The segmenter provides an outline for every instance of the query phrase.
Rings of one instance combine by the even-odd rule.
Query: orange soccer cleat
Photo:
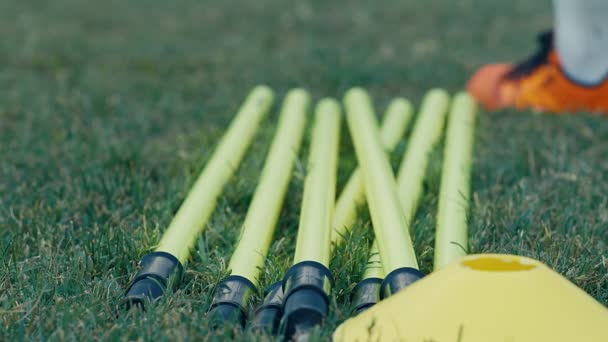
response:
[[[588,86],[579,84],[567,77],[561,68],[558,56],[553,46],[553,36],[552,31],[539,36],[540,49],[538,53],[517,65],[503,64],[493,64],[482,67],[472,76],[467,85],[467,89],[474,98],[487,110],[497,110],[512,107],[519,109],[530,108],[539,111],[544,111],[557,113],[581,111],[608,114],[608,78],[598,85]]]

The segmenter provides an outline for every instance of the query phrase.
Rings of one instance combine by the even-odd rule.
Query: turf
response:
[[[222,196],[213,217],[192,254],[182,286],[144,314],[115,316],[115,307],[142,255],[153,249],[247,91],[259,82],[271,85],[280,96],[295,85],[308,88],[315,96],[341,96],[347,88],[357,85],[369,88],[379,113],[393,96],[406,96],[417,104],[428,89],[439,86],[457,92],[474,69],[486,62],[519,58],[533,50],[535,33],[551,25],[550,1],[353,0],[348,2],[256,0],[98,1],[57,0],[52,2],[9,0],[0,2],[0,334],[0,340],[136,340],[253,339],[234,328],[212,333],[204,321],[213,286],[223,275],[275,127],[276,111],[266,120],[246,158]],[[481,113],[478,123],[470,220],[470,252],[515,253],[541,259],[604,304],[608,304],[608,126],[606,119],[582,113],[573,117],[507,112]],[[348,317],[348,295],[363,270],[370,236],[365,213],[331,264],[338,285],[332,296],[331,315],[326,325],[316,332],[315,339],[327,340],[335,326]],[[267,284],[280,278],[292,259],[307,149],[303,149],[261,283]],[[435,153],[429,172],[424,200],[416,220],[415,243],[423,270],[431,271],[441,153]],[[356,164],[347,129],[343,125],[339,179],[340,188]],[[407,144],[406,139],[399,145],[393,161],[396,165]]]

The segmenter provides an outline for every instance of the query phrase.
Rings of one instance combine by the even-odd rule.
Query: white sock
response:
[[[556,47],[563,71],[573,80],[584,85],[595,85],[601,83],[608,75],[608,0],[553,0],[554,4],[555,25],[554,29]]]

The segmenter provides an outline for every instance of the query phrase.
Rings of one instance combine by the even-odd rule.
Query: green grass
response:
[[[224,339],[234,332],[238,340],[252,338],[233,329],[217,332],[207,329],[205,319],[213,286],[223,275],[275,127],[276,111],[263,125],[242,166],[228,186],[205,233],[197,243],[180,289],[142,315],[114,317],[114,310],[141,256],[153,249],[247,91],[258,83],[270,84],[282,96],[290,87],[304,86],[316,96],[341,96],[351,85],[368,87],[380,112],[394,95],[406,96],[417,104],[428,88],[440,86],[457,92],[475,68],[489,61],[519,59],[534,49],[534,33],[551,25],[550,1],[412,1],[398,0],[334,2],[319,0],[296,1],[262,0],[96,1],[57,0],[51,2],[8,0],[0,2],[0,304],[0,340],[156,339],[161,340]],[[473,201],[470,216],[470,252],[514,253],[541,259],[604,304],[608,304],[608,128],[607,120],[589,115],[556,116],[508,111],[481,114],[478,124],[473,181]],[[316,337],[326,340],[337,325],[348,317],[348,294],[361,275],[370,238],[366,215],[331,264],[338,283],[332,297],[331,316]],[[299,166],[292,183],[261,284],[277,280],[291,263],[304,170]],[[413,237],[423,270],[431,271],[441,153],[434,154],[425,194]],[[356,163],[347,130],[343,125],[339,179],[340,189]],[[405,139],[396,151],[395,165],[406,147]]]

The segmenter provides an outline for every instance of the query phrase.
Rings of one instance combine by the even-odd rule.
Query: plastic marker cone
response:
[[[356,169],[351,175],[338,199],[336,203],[336,207],[332,222],[332,248],[338,248],[343,242],[343,237],[350,232],[357,216],[357,209],[365,204],[365,190],[360,170]],[[380,136],[381,141],[386,151],[390,153],[396,146],[402,137],[412,117],[412,106],[410,102],[401,98],[396,98],[390,104],[385,114],[381,129]]]
[[[467,215],[470,199],[470,182],[473,151],[476,105],[471,96],[464,92],[457,94],[454,98],[448,121],[445,145],[439,202],[435,247],[434,269],[437,270],[457,260],[466,255],[468,242],[467,235]]]
[[[343,323],[334,334],[334,341],[451,341],[474,342],[503,341],[532,342],[546,341],[557,342],[570,342],[575,341],[598,342],[608,341],[608,310],[583,291],[551,269],[536,260],[512,255],[496,255],[489,254],[467,256],[427,276],[403,291],[379,303],[365,312]]]
[[[408,142],[408,146],[400,166],[397,181],[397,189],[401,211],[404,215],[404,224],[402,228],[409,233],[423,190],[423,184],[430,154],[441,138],[449,102],[449,95],[443,90],[435,89],[428,92],[424,98],[415,124]],[[355,287],[353,299],[354,312],[358,313],[372,306],[382,297],[386,297],[395,291],[406,286],[419,279],[419,274],[414,274],[411,278],[405,275],[401,276],[401,280],[393,279],[394,285],[381,288],[382,281],[386,274],[383,267],[377,242],[373,243],[363,280]]]
[[[241,228],[241,235],[228,267],[231,272],[230,276],[223,280],[217,285],[208,317],[216,324],[220,324],[227,320],[240,323],[243,327],[246,321],[248,300],[251,294],[255,292],[258,284],[258,277],[269,249],[290,179],[292,168],[300,147],[306,121],[306,115],[309,103],[309,96],[304,90],[296,89],[288,93],[281,111],[278,127],[256,190],[244,222]]]
[[[331,219],[334,209],[340,123],[340,108],[338,103],[331,99],[323,99],[316,107],[314,124],[303,195],[294,261],[294,265],[287,271],[283,281],[284,305],[284,315],[281,323],[283,329],[288,337],[303,334],[323,321],[327,314],[329,303],[329,294],[333,285],[333,278],[329,269],[331,238]]]
[[[154,300],[160,297],[166,289],[179,283],[187,259],[192,246],[204,228],[216,205],[216,201],[220,194],[225,184],[229,180],[242,159],[247,148],[252,140],[261,120],[265,117],[273,101],[273,93],[267,86],[258,86],[250,93],[217,147],[213,155],[195,183],[162,237],[155,252],[145,255],[140,262],[139,270],[127,289],[124,300],[128,308],[135,304],[143,307],[145,300]]]
[[[406,228],[406,221],[400,206],[395,179],[388,159],[381,144],[377,125],[370,100],[366,92],[358,87],[348,91],[344,100],[347,116],[347,120],[364,182],[367,201],[382,262],[384,271],[387,275],[382,284],[383,292],[392,293],[401,288],[405,282],[409,283],[422,277],[422,273],[418,269],[418,265],[409,232]]]

